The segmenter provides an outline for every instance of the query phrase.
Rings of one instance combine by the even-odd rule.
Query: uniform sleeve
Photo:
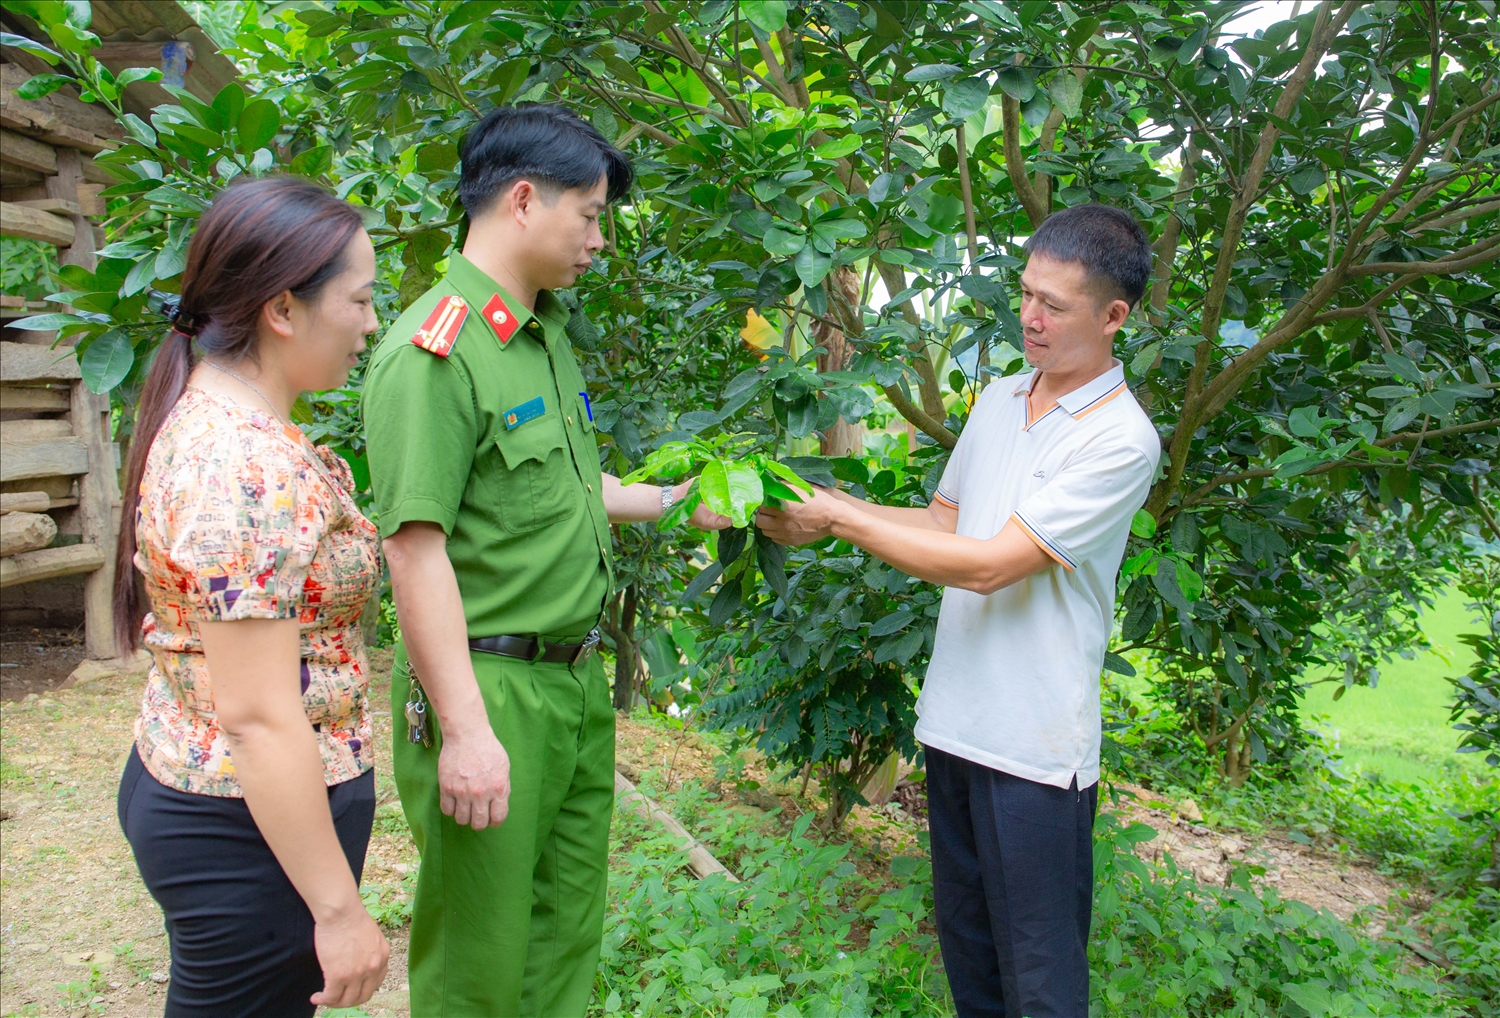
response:
[[[1058,474],[1024,501],[1012,515],[1019,525],[1048,554],[1071,572],[1081,563],[1102,554],[1112,546],[1146,500],[1154,472],[1153,464],[1142,450],[1117,442],[1096,442],[1079,451]]]
[[[183,460],[167,487],[170,510],[159,515],[169,521],[166,542],[173,573],[191,583],[190,612],[197,621],[297,618],[308,573],[326,524],[327,509],[302,471],[303,463],[287,450],[240,436],[226,436],[211,447]]]
[[[407,521],[435,522],[451,535],[471,470],[479,433],[471,382],[458,365],[389,334],[382,342],[402,344],[372,368],[366,381],[363,410],[372,486],[381,538],[392,536]]]

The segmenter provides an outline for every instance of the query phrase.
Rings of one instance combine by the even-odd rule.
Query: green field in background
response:
[[[1458,633],[1478,631],[1460,593],[1445,594],[1424,614],[1421,625],[1433,648],[1410,659],[1396,658],[1382,666],[1376,688],[1351,687],[1339,701],[1333,701],[1333,685],[1315,686],[1303,702],[1302,715],[1307,724],[1335,736],[1347,765],[1376,770],[1391,780],[1409,781],[1438,778],[1446,772],[1486,770],[1481,754],[1458,754],[1454,751],[1460,735],[1450,725],[1448,708],[1453,692],[1447,677],[1467,671],[1474,659],[1471,650],[1457,640]]]

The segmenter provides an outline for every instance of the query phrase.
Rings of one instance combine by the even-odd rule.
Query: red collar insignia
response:
[[[509,308],[499,294],[494,294],[483,308],[483,319],[494,331],[503,347],[512,338],[520,323],[516,313]]]

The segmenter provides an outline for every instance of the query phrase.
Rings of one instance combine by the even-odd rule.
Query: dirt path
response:
[[[1145,859],[1159,863],[1166,854],[1202,884],[1225,887],[1235,866],[1246,865],[1265,870],[1251,878],[1256,885],[1274,887],[1283,898],[1295,899],[1319,909],[1326,909],[1343,921],[1361,928],[1367,935],[1376,936],[1385,930],[1387,902],[1401,889],[1360,857],[1343,856],[1294,841],[1276,831],[1254,835],[1216,831],[1200,822],[1194,805],[1162,802],[1156,794],[1142,788],[1121,785],[1137,797],[1133,802],[1123,798],[1116,813],[1124,822],[1141,821],[1158,830],[1158,837],[1137,847],[1137,853]]]

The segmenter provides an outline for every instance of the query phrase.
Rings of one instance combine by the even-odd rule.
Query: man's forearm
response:
[[[602,494],[608,518],[612,524],[658,521],[662,514],[660,486],[645,483],[628,485],[622,485],[618,477],[607,473],[602,476]]]
[[[446,554],[446,537],[437,525],[409,524],[385,542],[399,622],[407,655],[446,737],[461,737],[480,726],[489,731],[487,715],[470,659],[464,609],[452,565]]]
[[[908,574],[933,583],[988,594],[1042,570],[1053,563],[1018,527],[1009,522],[997,537],[987,541],[938,530],[906,525],[849,507],[833,521],[832,534],[855,545]]]
[[[908,527],[926,529],[952,533],[954,528],[940,519],[931,508],[922,508],[887,506],[862,500],[840,490],[828,489],[832,495],[844,503],[882,520]]]

